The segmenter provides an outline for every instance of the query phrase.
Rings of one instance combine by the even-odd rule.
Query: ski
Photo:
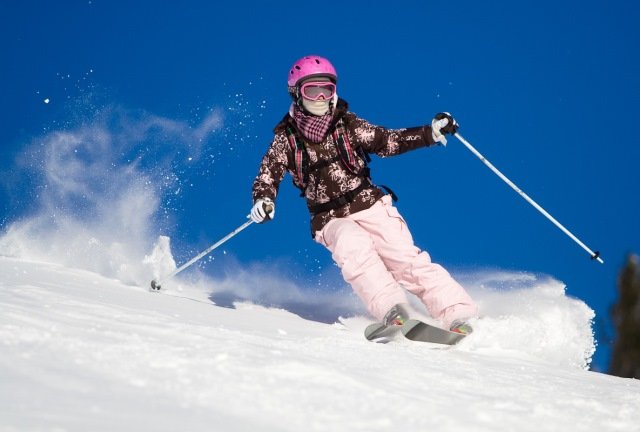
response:
[[[364,334],[366,339],[373,342],[382,343],[387,343],[396,338],[401,334],[401,326],[395,325],[387,325],[380,323],[373,323],[366,327]]]
[[[373,323],[366,327],[364,334],[365,338],[370,341],[380,343],[387,343],[395,339],[401,334],[407,339],[414,341],[447,345],[454,345],[461,341],[466,335],[450,331],[431,325],[415,319],[411,319],[406,321],[403,325],[387,325],[380,323]]]
[[[461,341],[466,335],[459,333],[446,330],[414,319],[410,319],[401,326],[401,333],[408,339],[415,341],[449,345],[454,345]]]

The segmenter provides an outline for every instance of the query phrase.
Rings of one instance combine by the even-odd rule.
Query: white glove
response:
[[[253,206],[251,210],[250,217],[255,223],[262,223],[273,219],[275,214],[275,205],[271,198],[262,198],[257,200]]]

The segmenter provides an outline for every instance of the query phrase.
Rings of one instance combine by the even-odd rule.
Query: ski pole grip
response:
[[[271,214],[274,210],[274,205],[270,203],[263,203],[263,209],[265,212],[265,218],[269,220],[272,219],[271,216]]]

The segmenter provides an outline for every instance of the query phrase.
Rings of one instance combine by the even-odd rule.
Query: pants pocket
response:
[[[398,221],[402,226],[403,229],[407,229],[407,224],[405,220],[396,207],[395,208],[389,198],[386,202],[384,201],[383,200],[384,208],[388,216],[389,217],[393,219]]]

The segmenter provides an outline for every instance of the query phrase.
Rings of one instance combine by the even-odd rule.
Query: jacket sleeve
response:
[[[382,157],[397,155],[412,150],[433,145],[436,143],[433,139],[430,125],[400,129],[389,129],[371,124],[365,120],[354,116],[349,125],[358,141],[367,152],[374,153]]]
[[[288,162],[287,149],[287,140],[285,134],[277,134],[274,139],[263,158],[259,167],[258,173],[253,183],[252,192],[252,197],[254,202],[258,199],[267,197],[274,200],[277,195],[280,183],[287,171]]]

